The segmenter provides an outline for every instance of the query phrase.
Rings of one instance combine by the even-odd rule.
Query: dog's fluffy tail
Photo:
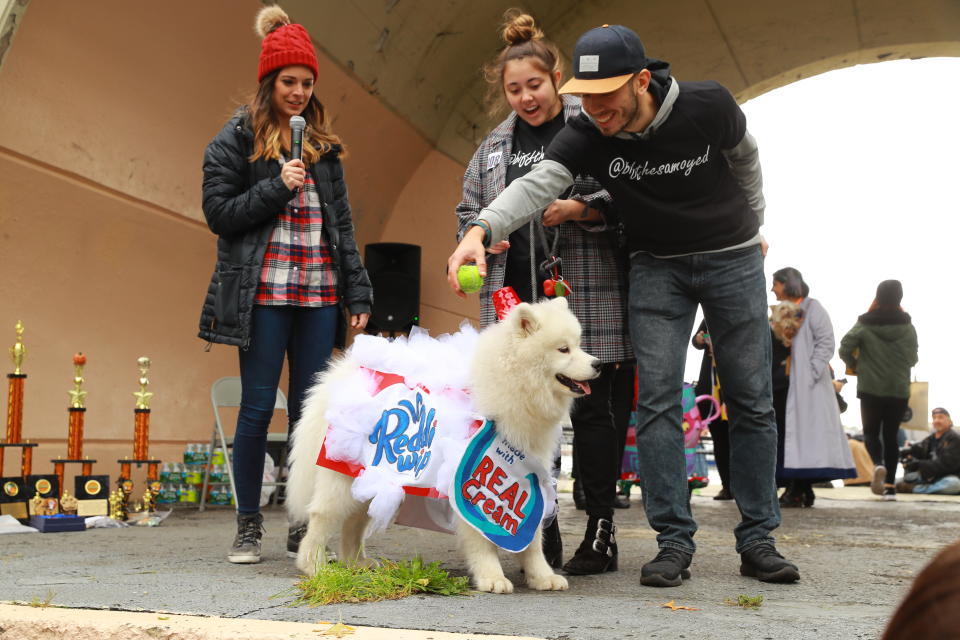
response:
[[[302,523],[307,521],[309,506],[314,494],[317,474],[320,468],[316,464],[327,429],[326,413],[328,404],[328,391],[327,384],[332,381],[349,375],[357,368],[345,356],[341,356],[332,361],[324,373],[320,374],[304,400],[300,418],[293,432],[289,455],[290,468],[286,486],[286,495],[285,502],[290,522]]]

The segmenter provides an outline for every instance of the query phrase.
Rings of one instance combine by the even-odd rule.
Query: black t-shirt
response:
[[[516,179],[526,174],[545,157],[545,150],[565,125],[562,107],[560,113],[552,119],[537,127],[530,126],[518,116],[513,136],[511,154],[504,160],[507,164],[506,173],[506,186]],[[531,289],[530,264],[530,252],[533,247],[536,268],[546,259],[543,243],[539,237],[530,238],[529,225],[525,224],[508,236],[511,246],[507,254],[504,281],[504,286],[512,286],[522,301],[535,303],[536,297]],[[547,241],[552,243],[556,229],[546,229]]]
[[[723,152],[738,145],[746,132],[746,119],[733,97],[721,84],[708,82],[679,82],[679,92],[668,116],[647,139],[603,136],[584,114],[570,120],[547,149],[546,158],[561,163],[574,175],[587,174],[595,177],[611,195],[620,213],[630,251],[641,250],[663,256],[716,250],[745,243],[759,232],[759,217],[749,206],[744,192],[731,173]]]

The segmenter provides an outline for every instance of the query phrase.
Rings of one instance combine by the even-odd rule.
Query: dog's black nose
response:
[[[593,369],[599,373],[600,372],[602,368],[602,364],[600,360],[596,359],[595,359],[592,364]]]

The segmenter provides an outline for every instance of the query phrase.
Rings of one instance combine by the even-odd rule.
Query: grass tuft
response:
[[[736,600],[728,598],[725,600],[725,604],[732,606],[737,606],[746,609],[759,609],[762,605],[764,599],[763,595],[753,596],[753,597],[742,594],[739,594]]]
[[[320,568],[314,577],[304,577],[294,586],[295,598],[291,605],[318,606],[346,602],[365,602],[404,598],[416,593],[428,593],[440,595],[462,595],[470,590],[468,577],[451,577],[448,572],[440,568],[440,562],[426,563],[419,557],[403,562],[381,560],[379,566],[369,568],[345,566],[339,563],[329,563]]]
[[[42,600],[36,596],[33,597],[28,605],[32,607],[39,608],[45,608],[50,607],[53,599],[56,594],[53,590],[48,590],[46,597]]]

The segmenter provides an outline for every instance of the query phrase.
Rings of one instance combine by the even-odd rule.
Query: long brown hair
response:
[[[555,90],[558,88],[553,74],[558,71],[562,72],[562,63],[558,48],[553,43],[546,39],[543,31],[538,28],[533,17],[519,9],[514,8],[506,11],[503,17],[504,21],[501,28],[501,36],[506,45],[493,61],[483,67],[484,76],[489,85],[486,98],[489,115],[495,116],[502,112],[506,105],[504,98],[503,75],[506,63],[512,60],[530,58],[534,65],[549,75]]]
[[[280,122],[272,108],[272,97],[275,81],[282,69],[277,69],[266,75],[261,81],[257,91],[248,102],[248,111],[254,136],[254,150],[249,158],[250,162],[263,158],[280,160],[282,147]],[[331,150],[334,145],[340,145],[339,157],[346,157],[346,150],[341,141],[340,137],[333,133],[329,125],[323,105],[313,92],[301,116],[306,120],[302,152],[302,158],[305,164],[309,165]]]

